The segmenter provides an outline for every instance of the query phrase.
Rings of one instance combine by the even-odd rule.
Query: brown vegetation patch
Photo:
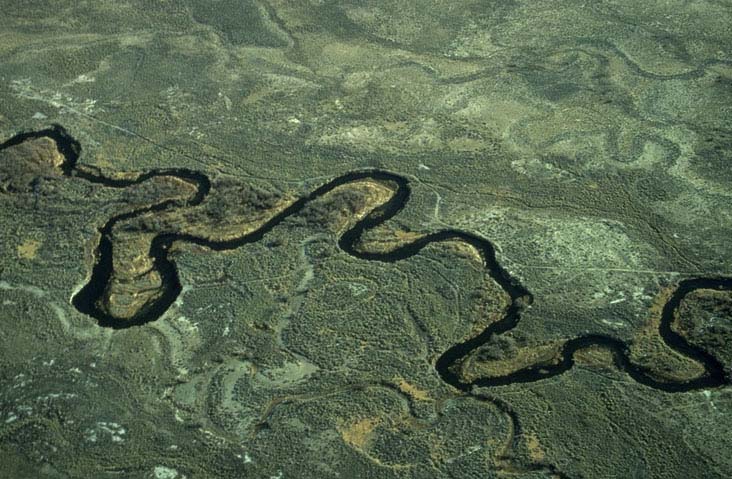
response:
[[[19,258],[24,259],[35,259],[38,251],[41,245],[41,242],[37,240],[27,240],[17,246],[17,254]]]
[[[369,179],[365,179],[336,187],[332,191],[305,207],[300,215],[307,223],[329,229],[337,235],[349,229],[371,212],[391,199],[395,192],[395,186]]]
[[[630,357],[631,361],[643,367],[647,373],[662,382],[682,382],[696,378],[704,374],[704,369],[703,365],[689,358],[678,353],[667,345],[660,336],[659,329],[664,307],[676,290],[676,286],[669,286],[660,291],[649,310],[648,320],[641,330],[634,337],[630,349]]]
[[[480,251],[472,245],[462,241],[447,241],[443,243],[452,253],[469,259],[474,261],[483,267],[485,263]]]
[[[183,233],[199,236],[214,241],[229,241],[249,234],[257,230],[291,204],[295,199],[288,196],[277,201],[269,209],[255,211],[248,215],[234,214],[228,217],[226,221],[220,221],[213,222],[205,218],[200,218],[198,222],[192,223],[184,223],[181,229]]]
[[[432,400],[428,392],[418,388],[417,386],[411,384],[402,378],[397,378],[397,384],[400,390],[412,398],[419,401],[427,401]]]
[[[387,253],[396,249],[406,244],[411,243],[425,236],[424,234],[410,231],[396,230],[386,227],[380,227],[375,230],[378,234],[369,234],[368,239],[364,240],[358,249],[376,253]]]
[[[147,255],[154,233],[141,234],[117,233],[114,236],[115,253],[113,257],[113,271],[100,305],[107,313],[115,317],[125,319],[132,319],[141,309],[158,299],[164,290],[160,276],[153,268],[153,260]]]
[[[534,434],[526,434],[527,447],[529,456],[533,462],[542,462],[545,458],[545,453],[539,441],[538,437]]]
[[[510,336],[502,337],[498,336],[469,356],[460,363],[459,373],[463,382],[472,382],[480,378],[493,378],[505,376],[531,366],[543,365],[550,366],[558,364],[561,358],[562,341],[555,341],[543,344],[536,344],[517,347],[511,344]]]
[[[576,364],[586,366],[600,368],[611,368],[614,364],[614,355],[611,350],[605,347],[597,345],[594,345],[575,351],[573,357]]]
[[[61,168],[65,160],[64,156],[59,152],[55,141],[47,136],[28,140],[0,151],[0,192],[12,193],[27,192],[33,192],[41,178],[50,178],[63,176]]]
[[[728,365],[732,364],[732,291],[724,291],[708,289],[700,289],[689,293],[681,302],[673,320],[671,327],[674,331],[683,336],[692,344],[702,348],[716,356],[723,364]]]
[[[375,428],[380,424],[381,420],[375,416],[370,418],[364,418],[349,424],[341,426],[337,428],[343,439],[346,443],[356,448],[363,450],[372,436]]]

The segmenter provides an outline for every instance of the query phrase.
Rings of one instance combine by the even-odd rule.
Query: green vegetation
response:
[[[581,351],[573,369],[545,380],[478,389],[474,397],[448,386],[433,368],[438,356],[502,318],[509,299],[474,256],[450,243],[431,244],[415,256],[393,263],[358,260],[338,248],[339,230],[369,202],[361,189],[324,196],[270,231],[262,240],[225,252],[176,242],[169,253],[179,270],[182,293],[161,318],[140,327],[112,331],[77,311],[69,300],[89,279],[99,229],[113,216],[173,199],[176,207],[118,224],[112,235],[125,262],[145,253],[153,234],[170,231],[230,236],[338,175],[374,166],[410,179],[411,199],[393,220],[364,234],[364,248],[388,248],[449,227],[475,233],[495,244],[498,262],[534,296],[514,330],[494,337],[470,357],[463,374],[504,374],[514,366],[556,360],[556,347],[585,334],[607,335],[629,345],[631,359],[662,379],[692,379],[701,366],[658,339],[660,311],[677,284],[689,278],[732,277],[730,154],[732,150],[732,42],[729,26],[732,9],[726,2],[441,1],[305,1],[63,2],[2,2],[0,36],[0,141],[59,122],[81,143],[83,171],[119,178],[155,169],[187,168],[211,177],[211,194],[199,206],[183,207],[191,188],[161,178],[118,189],[60,174],[45,144],[0,154],[0,476],[67,478],[329,477],[430,478],[553,477],[724,478],[732,476],[732,396],[729,385],[674,394],[641,385],[616,366],[607,350]],[[729,291],[699,289],[683,298],[671,329],[731,368]]]

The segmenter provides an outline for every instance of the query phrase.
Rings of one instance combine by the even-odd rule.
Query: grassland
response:
[[[704,364],[669,346],[659,333],[665,307],[685,280],[732,277],[730,158],[732,142],[732,7],[724,1],[680,2],[369,1],[247,1],[232,2],[0,2],[0,141],[61,123],[82,148],[75,174],[65,174],[51,143],[0,151],[0,473],[10,477],[99,478],[305,477],[561,477],[724,478],[732,475],[732,394],[728,384],[673,393],[637,382],[606,347],[586,347],[574,353],[574,367],[538,380],[460,390],[445,382],[434,366],[444,352],[500,321],[514,299],[485,271],[485,258],[461,241],[435,242],[400,262],[367,261],[346,253],[337,242],[345,231],[393,192],[389,183],[363,184],[324,195],[255,242],[221,252],[185,241],[169,246],[182,288],[163,315],[140,326],[113,330],[77,310],[71,300],[90,279],[102,228],[115,216],[171,200],[171,207],[119,223],[113,234],[118,272],[113,314],[130,317],[155,298],[160,285],[147,250],[155,235],[169,230],[226,241],[258,228],[278,211],[336,177],[355,171],[385,170],[409,181],[411,196],[396,216],[362,233],[362,248],[383,253],[442,230],[461,230],[491,242],[497,263],[532,296],[515,327],[493,338],[453,370],[465,381],[506,375],[535,364],[550,369],[561,362],[562,345],[580,336],[608,336],[627,346],[627,358],[659,383],[682,383],[704,375]],[[699,288],[680,298],[670,329],[730,370],[730,298],[725,289]],[[211,181],[211,193],[198,205],[187,205],[196,186],[165,175],[135,183],[141,173],[176,169],[199,172]],[[131,183],[123,189],[88,180],[95,176]]]

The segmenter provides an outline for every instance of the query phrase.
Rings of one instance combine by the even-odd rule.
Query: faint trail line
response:
[[[207,153],[195,156],[176,149],[165,146],[148,137],[137,132],[121,126],[101,119],[67,104],[56,100],[46,98],[40,95],[31,95],[21,92],[16,92],[17,97],[29,100],[41,102],[60,109],[64,109],[72,113],[102,125],[143,141],[165,151],[185,158],[200,164],[208,164],[203,158],[215,159],[226,162],[227,158]],[[239,170],[237,174],[249,178],[295,184],[301,184],[308,181],[315,180],[330,179],[331,175],[326,175],[297,180],[290,180],[286,178],[282,178],[253,175]]]
[[[443,229],[426,234],[388,250],[369,250],[362,247],[363,235],[397,216],[409,202],[412,192],[409,177],[383,170],[353,171],[331,179],[277,212],[257,229],[228,240],[217,240],[178,231],[157,231],[150,241],[148,253],[160,278],[161,293],[137,310],[133,316],[117,316],[105,309],[100,301],[108,290],[114,267],[112,230],[117,223],[145,214],[176,208],[194,207],[204,201],[211,189],[211,182],[204,173],[186,169],[150,170],[134,178],[114,179],[77,169],[82,146],[56,124],[52,129],[18,135],[0,145],[0,149],[12,147],[30,139],[49,136],[66,159],[59,166],[60,174],[113,188],[127,188],[160,176],[171,176],[196,184],[196,193],[183,204],[168,200],[113,216],[101,227],[91,276],[85,286],[72,297],[72,303],[79,312],[94,317],[101,328],[123,329],[143,325],[161,318],[183,291],[175,257],[169,254],[174,243],[186,243],[207,248],[212,251],[227,251],[262,240],[269,231],[305,209],[314,201],[340,187],[366,180],[393,185],[392,194],[387,200],[361,217],[348,229],[339,233],[336,244],[340,250],[357,260],[394,263],[414,257],[430,245],[456,241],[476,249],[485,272],[511,299],[501,318],[489,324],[479,333],[451,346],[435,360],[434,369],[440,379],[463,397],[489,401],[501,409],[502,403],[475,393],[475,389],[541,381],[561,375],[575,366],[575,353],[593,346],[609,350],[615,367],[642,385],[670,393],[683,393],[695,390],[727,387],[730,383],[725,366],[711,353],[687,339],[672,328],[673,318],[687,295],[701,289],[732,291],[732,277],[703,277],[680,280],[663,306],[657,333],[666,345],[681,355],[701,363],[705,373],[691,379],[666,379],[632,360],[629,343],[610,335],[585,333],[563,342],[557,362],[550,364],[536,363],[500,376],[464,377],[462,370],[464,360],[477,353],[495,337],[517,328],[523,312],[533,303],[534,295],[502,266],[493,243],[482,236],[460,229]],[[567,267],[532,265],[522,265],[526,268],[577,272],[577,276],[584,271],[609,271],[639,274],[694,274],[698,273],[630,268]],[[529,465],[521,464],[525,471],[543,471],[566,478],[554,465],[533,461]],[[510,415],[515,426],[515,437],[521,437],[517,414],[506,404],[503,411]],[[507,258],[512,265],[523,266]],[[90,114],[76,110],[85,117]]]
[[[223,284],[229,281],[237,285],[242,285],[272,281],[281,279],[292,278],[297,273],[292,272],[287,274],[275,276],[256,278],[251,279],[242,281],[237,281],[230,277],[223,277],[218,280],[210,281],[200,283],[195,287],[199,288],[219,287]]]
[[[90,114],[73,107],[65,103],[50,99],[45,98],[39,95],[31,95],[19,92],[15,94],[21,98],[42,102],[57,108],[62,108],[83,117],[113,129],[142,140],[159,148],[179,155],[198,162],[200,161],[196,158],[163,145],[141,134],[134,131],[112,123],[108,122]]]
[[[732,273],[728,272],[711,273],[703,271],[675,271],[649,270],[626,268],[580,267],[543,266],[522,264],[509,259],[508,261],[513,266],[524,269],[562,271],[571,272],[579,271],[580,272],[586,271],[591,272],[618,272],[644,274],[667,275],[693,276],[704,275],[717,274],[721,276],[730,276]]]

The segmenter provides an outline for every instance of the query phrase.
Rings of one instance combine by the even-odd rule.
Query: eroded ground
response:
[[[260,240],[220,251],[181,240],[170,245],[181,289],[162,316],[130,328],[109,329],[71,303],[92,276],[101,230],[115,216],[168,202],[163,210],[133,216],[111,229],[117,268],[101,305],[110,316],[130,319],[158,298],[162,282],[147,253],[155,235],[171,232],[224,241],[254,231],[281,210],[341,174],[377,168],[408,180],[412,194],[398,215],[362,234],[367,251],[387,252],[441,230],[461,230],[491,241],[499,264],[533,297],[513,329],[492,337],[452,369],[467,384],[478,378],[503,377],[529,367],[561,369],[563,347],[575,338],[603,335],[628,346],[626,359],[659,384],[683,384],[705,376],[705,361],[670,346],[659,333],[665,309],[685,280],[730,277],[730,153],[732,146],[732,46],[728,26],[732,8],[726,2],[434,2],[377,2],[56,2],[0,3],[5,17],[0,35],[0,141],[59,122],[83,147],[75,173],[62,168],[63,156],[48,137],[3,149],[0,161],[0,332],[2,469],[14,477],[720,477],[732,475],[729,386],[725,383],[671,392],[637,381],[606,346],[586,345],[572,354],[574,367],[535,380],[463,391],[446,382],[434,367],[444,353],[504,318],[511,296],[488,276],[480,254],[462,241],[435,242],[400,262],[358,260],[338,246],[339,237],[395,191],[389,182],[360,182],[316,199],[310,207],[287,217]],[[730,293],[721,283],[680,296],[669,329],[730,373]],[[198,183],[163,174],[137,182],[146,171],[198,171],[211,181],[211,193],[194,205]],[[93,178],[117,179],[125,187],[94,182]]]

